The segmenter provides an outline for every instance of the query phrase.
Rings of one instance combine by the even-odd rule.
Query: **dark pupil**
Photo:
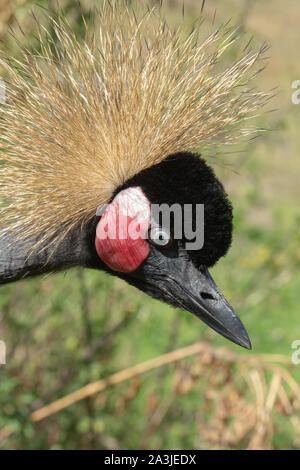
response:
[[[152,232],[151,231],[149,232],[150,238],[155,243],[162,246],[166,246],[168,245],[170,241],[170,237],[164,230],[160,229],[154,228]]]

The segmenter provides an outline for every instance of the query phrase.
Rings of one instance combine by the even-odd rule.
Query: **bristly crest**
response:
[[[97,15],[99,22],[93,34],[87,32],[85,40],[77,39],[63,18],[52,19],[52,28],[55,32],[55,39],[42,31],[40,35],[40,52],[33,53],[24,49],[22,60],[2,57],[1,64],[8,72],[7,103],[1,107],[0,116],[2,159],[0,194],[1,205],[0,226],[23,237],[32,236],[50,240],[94,216],[98,206],[108,202],[117,188],[136,173],[161,161],[173,153],[193,150],[201,145],[212,143],[229,143],[241,135],[248,135],[253,130],[243,127],[243,122],[254,116],[259,108],[269,100],[269,94],[249,89],[248,83],[256,72],[256,64],[264,52],[264,47],[256,52],[246,51],[243,56],[229,65],[225,63],[221,72],[217,62],[236,39],[236,30],[221,27],[202,42],[198,40],[198,25],[187,37],[180,28],[173,32],[166,24],[158,7],[148,10],[137,5],[133,8],[121,0],[104,1]]]

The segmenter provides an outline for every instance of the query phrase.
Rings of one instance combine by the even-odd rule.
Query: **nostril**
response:
[[[203,299],[206,300],[206,299],[215,300],[214,296],[209,293],[205,292],[201,292],[200,294]]]

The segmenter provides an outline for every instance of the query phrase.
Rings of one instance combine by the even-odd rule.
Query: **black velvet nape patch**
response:
[[[188,254],[193,263],[198,267],[202,265],[209,267],[215,264],[220,258],[226,254],[230,246],[232,238],[232,206],[226,194],[222,185],[216,177],[214,172],[200,156],[192,153],[178,153],[168,157],[164,161],[145,170],[136,175],[119,188],[117,192],[132,186],[140,186],[143,190],[152,204],[161,204],[166,203],[170,205],[176,204],[204,204],[204,247],[199,250],[189,250]],[[193,228],[195,228],[195,220],[193,220]],[[183,238],[183,242],[188,241]]]

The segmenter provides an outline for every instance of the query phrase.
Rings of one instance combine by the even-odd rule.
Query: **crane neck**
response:
[[[96,220],[92,220],[88,225],[83,228],[75,228],[66,235],[56,248],[54,243],[49,245],[49,240],[44,247],[41,243],[38,248],[32,251],[32,247],[38,242],[38,239],[22,239],[16,238],[9,232],[0,232],[0,285],[38,275],[51,272],[56,272],[76,266],[79,266],[102,269],[101,262],[98,263],[98,257],[94,248],[94,243]]]

